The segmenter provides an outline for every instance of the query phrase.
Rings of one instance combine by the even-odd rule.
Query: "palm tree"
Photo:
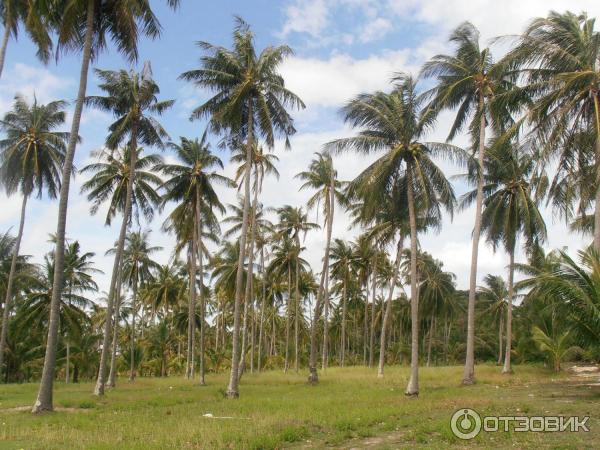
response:
[[[486,127],[506,117],[497,111],[507,107],[507,102],[501,100],[503,93],[516,91],[508,79],[505,66],[499,62],[494,62],[490,49],[480,47],[479,41],[480,37],[479,32],[471,23],[465,21],[450,36],[450,42],[457,46],[453,55],[437,55],[424,65],[421,75],[425,77],[437,77],[438,84],[429,94],[434,97],[430,108],[438,111],[442,109],[458,109],[447,140],[453,140],[458,133],[466,127],[470,130],[473,149],[477,155],[479,167],[483,166],[485,158]],[[475,380],[474,370],[475,312],[478,254],[481,229],[481,218],[483,199],[483,179],[479,178],[477,189],[475,221],[472,239],[471,270],[470,269],[467,338],[467,346],[463,384],[472,384]]]
[[[127,210],[131,211],[132,204],[136,206],[133,216],[137,218],[140,212],[149,220],[153,217],[154,209],[160,202],[160,198],[156,190],[162,181],[151,169],[162,162],[161,158],[154,154],[139,158],[143,150],[139,147],[136,152],[132,152],[131,146],[111,151],[103,150],[96,153],[100,162],[90,164],[82,169],[82,173],[93,173],[92,177],[82,185],[82,192],[87,192],[87,199],[92,202],[91,213],[95,214],[104,203],[108,202],[109,206],[105,222],[108,226],[118,211],[124,215],[121,230],[126,229],[131,221],[130,214],[126,214]],[[112,326],[113,304],[109,291],[107,307],[108,317],[105,323],[105,332],[107,351],[109,347],[110,331]],[[111,279],[111,285],[116,289],[118,285],[118,274],[121,263],[121,258],[113,269],[117,271],[115,280]],[[114,252],[115,256],[124,246],[119,237]],[[130,171],[132,159],[135,164],[135,169]],[[130,187],[130,181],[134,177],[134,185]],[[102,360],[106,364],[108,352]],[[105,383],[103,370],[102,384],[101,389]],[[136,153],[136,157],[131,158],[130,153]]]
[[[502,364],[503,358],[503,337],[504,315],[507,309],[507,304],[508,292],[505,281],[500,276],[488,274],[484,279],[484,285],[479,287],[478,291],[480,296],[480,300],[486,305],[486,311],[494,316],[498,318],[498,345],[499,349],[498,356],[498,365]]]
[[[537,98],[529,114],[535,130],[542,136],[542,145],[546,153],[551,155],[561,148],[560,143],[570,136],[576,136],[581,132],[592,133],[595,149],[591,158],[592,163],[594,186],[590,196],[595,199],[594,229],[594,246],[600,250],[600,201],[600,67],[597,62],[600,52],[600,34],[595,28],[595,18],[588,18],[585,13],[575,14],[570,12],[560,13],[552,11],[546,18],[537,18],[531,21],[514,48],[506,57],[506,62],[523,73],[530,88]],[[579,153],[579,147],[566,147],[567,152],[573,154]],[[559,165],[559,172],[565,171],[565,166]]]
[[[452,187],[439,167],[433,162],[433,157],[444,157],[456,160],[467,159],[463,151],[448,144],[425,142],[420,140],[433,124],[434,116],[431,109],[423,109],[424,98],[416,94],[416,83],[411,77],[400,74],[395,79],[396,83],[391,93],[377,92],[373,94],[362,94],[349,102],[342,110],[346,122],[357,128],[365,128],[354,137],[338,139],[329,143],[328,147],[336,152],[353,150],[365,154],[380,151],[386,152],[360,174],[352,183],[351,189],[357,196],[368,200],[364,205],[366,218],[372,218],[392,191],[397,190],[397,195],[404,201],[408,211],[411,242],[411,336],[411,375],[406,391],[406,395],[418,395],[418,332],[417,247],[418,215],[439,219],[442,207],[452,213],[455,196]]]
[[[341,324],[340,347],[340,366],[345,366],[346,334],[348,286],[352,281],[355,275],[353,272],[353,253],[351,245],[339,239],[334,239],[330,255],[331,263],[330,265],[332,278],[337,279],[341,286],[342,295],[341,302]]]
[[[311,162],[307,171],[300,172],[296,177],[304,181],[299,190],[311,189],[316,191],[307,202],[307,207],[311,209],[315,208],[317,212],[317,222],[320,203],[323,205],[323,220],[326,231],[326,241],[319,286],[311,325],[309,371],[309,383],[314,384],[318,383],[317,362],[317,329],[319,318],[324,307],[324,346],[327,345],[327,336],[329,301],[328,272],[333,220],[336,197],[338,201],[342,200],[341,182],[336,179],[337,173],[334,168],[331,155],[317,152]]]
[[[512,308],[514,285],[515,253],[517,241],[521,235],[525,238],[525,245],[529,248],[544,241],[546,237],[546,229],[544,220],[537,206],[532,190],[535,181],[536,159],[526,147],[508,143],[492,148],[484,162],[482,179],[484,183],[483,189],[484,197],[484,210],[482,214],[482,229],[495,249],[498,244],[502,244],[509,256],[505,359],[503,373],[511,373],[512,313]],[[470,204],[477,195],[476,190],[465,194],[461,200],[461,206],[465,207]]]
[[[294,319],[295,339],[295,371],[298,372],[299,344],[299,316],[300,294],[299,288],[300,270],[299,255],[302,249],[300,242],[300,237],[301,233],[305,237],[307,232],[314,229],[319,228],[319,225],[308,221],[307,215],[301,207],[297,208],[287,205],[277,209],[277,213],[279,217],[279,222],[277,226],[279,235],[286,236],[293,239],[297,250],[296,255],[297,260],[295,263],[295,299],[294,303],[295,309]]]
[[[80,245],[78,241],[74,241],[67,246],[65,254],[65,273],[64,277],[68,296],[68,304],[70,307],[74,289],[81,290],[97,291],[98,287],[93,278],[93,274],[99,274],[103,272],[94,268],[91,259],[96,255],[92,252],[81,253]],[[65,383],[70,383],[70,354],[71,336],[68,335],[68,329],[65,338],[66,344],[66,356]]]
[[[96,74],[101,80],[100,88],[107,96],[93,96],[85,98],[86,104],[92,105],[104,111],[110,112],[116,117],[116,121],[110,125],[106,143],[107,148],[114,151],[124,142],[128,142],[129,148],[137,149],[139,144],[163,148],[163,138],[168,138],[166,131],[151,115],[161,115],[173,105],[174,100],[158,101],[157,96],[161,90],[152,78],[149,63],[141,74],[124,71],[108,71],[96,70]],[[110,337],[111,317],[114,306],[114,298],[122,260],[122,255],[133,202],[136,171],[132,169],[131,176],[127,177],[126,191],[124,200],[123,217],[115,254],[107,305],[109,317],[105,324],[103,343],[98,378],[95,390],[96,395],[104,395],[106,360],[108,353],[108,344]],[[136,168],[137,151],[130,151],[129,168]]]
[[[144,286],[153,279],[153,272],[158,271],[160,265],[152,259],[152,255],[163,248],[159,246],[151,246],[149,242],[150,230],[129,233],[126,237],[126,242],[123,255],[122,281],[132,289],[131,310],[130,364],[130,368],[129,381],[133,381],[135,377],[135,349],[136,344],[135,335],[136,319],[138,308],[137,301],[138,289],[142,286]],[[114,387],[114,379],[109,378],[109,386]],[[111,372],[115,375],[114,364],[111,360]],[[117,323],[114,324],[116,329]]]
[[[227,394],[228,398],[238,398],[238,375],[240,351],[239,333],[240,327],[240,309],[243,293],[243,263],[245,259],[248,219],[250,207],[250,183],[252,164],[252,151],[256,135],[263,136],[267,148],[273,148],[276,134],[283,135],[289,147],[288,136],[295,133],[293,121],[285,107],[304,107],[302,101],[285,87],[283,78],[278,71],[278,67],[291,52],[288,46],[267,47],[257,56],[254,44],[254,37],[248,25],[237,17],[233,35],[233,50],[203,42],[198,43],[199,47],[207,53],[201,58],[202,68],[182,73],[181,78],[193,82],[199,87],[212,91],[216,94],[202,105],[194,110],[192,118],[210,117],[210,123],[215,132],[225,131],[234,136],[246,141],[246,171],[244,181],[244,209],[243,226],[239,243],[239,258],[235,297],[232,357],[232,364]]]
[[[137,60],[137,50],[138,38],[140,34],[153,38],[159,35],[160,25],[148,2],[137,0],[120,0],[99,3],[95,0],[66,0],[59,11],[60,18],[57,22],[58,45],[56,51],[81,51],[82,55],[78,93],[73,114],[72,125],[62,170],[56,237],[55,262],[57,268],[53,285],[51,315],[42,376],[38,395],[32,410],[33,414],[53,410],[53,386],[58,334],[58,320],[59,304],[62,291],[66,224],[70,181],[81,119],[86,93],[90,61],[96,58],[106,46],[107,40],[111,40],[121,52],[132,62]],[[172,8],[178,6],[179,0],[166,0]]]
[[[4,28],[4,32],[0,46],[0,77],[3,70],[8,42],[11,37],[17,38],[20,24],[22,22],[27,32],[37,48],[37,55],[45,64],[49,59],[52,47],[52,41],[50,35],[50,29],[52,25],[50,22],[50,13],[47,9],[46,2],[38,0],[33,1],[13,0],[4,0],[0,5],[0,19]]]
[[[5,114],[0,123],[0,130],[5,133],[5,138],[0,141],[0,180],[9,196],[19,190],[23,197],[22,202],[19,228],[13,251],[11,266],[7,282],[2,319],[2,330],[0,336],[0,373],[3,367],[4,356],[13,291],[13,285],[24,227],[27,201],[34,192],[39,199],[45,191],[50,198],[55,198],[61,183],[60,168],[64,160],[65,150],[68,133],[56,131],[65,121],[65,102],[60,101],[52,102],[46,105],[38,104],[36,99],[30,106],[23,97],[16,96],[12,110]]]
[[[201,347],[204,343],[204,306],[203,285],[204,273],[202,256],[204,247],[202,239],[203,233],[203,215],[204,209],[217,209],[224,213],[224,209],[212,184],[218,183],[228,186],[232,184],[231,180],[216,173],[214,169],[223,168],[223,163],[219,158],[211,153],[207,140],[207,131],[200,140],[191,140],[181,137],[181,145],[170,144],[181,163],[177,164],[164,164],[156,167],[170,178],[163,183],[161,187],[165,192],[162,200],[163,204],[169,201],[187,204],[192,219],[191,240],[195,252],[192,252],[190,276],[192,280],[196,280],[196,254],[198,258],[201,284],[200,292],[201,314]],[[192,358],[194,346],[194,326],[196,291],[195,284],[191,283],[190,298],[188,310],[188,364],[187,375],[189,379],[193,374]],[[203,368],[203,349],[201,348],[201,363]],[[201,384],[204,384],[204,374],[201,372]],[[215,223],[215,220],[209,220],[207,224]]]

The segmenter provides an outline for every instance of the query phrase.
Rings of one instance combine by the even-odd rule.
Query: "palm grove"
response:
[[[251,29],[237,18],[230,48],[199,41],[200,64],[179,77],[209,95],[192,113],[191,120],[205,119],[209,126],[202,136],[173,139],[159,121],[175,100],[163,99],[148,63],[142,70],[96,71],[102,96],[86,95],[90,63],[99,60],[109,41],[134,65],[139,37],[159,38],[161,26],[146,1],[4,1],[0,3],[4,32],[0,55],[1,71],[9,42],[23,28],[35,44],[42,62],[69,51],[81,56],[80,83],[69,132],[64,131],[67,102],[38,103],[16,94],[12,108],[0,121],[1,180],[6,193],[22,199],[19,227],[0,235],[0,291],[3,299],[0,344],[0,369],[3,382],[41,381],[33,412],[51,410],[54,381],[96,380],[95,394],[101,395],[121,377],[184,375],[204,386],[207,372],[230,371],[226,397],[237,398],[243,374],[275,369],[293,371],[308,370],[310,384],[331,365],[368,365],[382,378],[385,364],[411,364],[406,395],[419,395],[419,366],[464,363],[464,384],[475,382],[475,360],[496,362],[511,374],[511,361],[546,361],[558,371],[565,358],[599,358],[600,210],[595,207],[600,191],[600,34],[586,14],[554,13],[533,20],[504,56],[495,59],[470,23],[461,24],[450,36],[451,53],[432,57],[417,76],[397,72],[385,91],[363,93],[348,101],[339,112],[353,134],[324,144],[297,177],[311,197],[306,205],[264,206],[260,199],[265,178],[279,176],[274,148],[281,140],[288,149],[295,130],[292,113],[305,105],[285,84],[278,68],[293,51],[285,45],[256,49]],[[103,146],[80,171],[92,214],[105,211],[104,222],[120,224],[113,248],[106,251],[114,259],[107,293],[98,293],[94,256],[67,236],[69,187],[84,107],[100,109],[114,116]],[[419,234],[443,231],[443,221],[473,204],[474,210],[469,290],[457,290],[456,277],[419,244]],[[58,224],[51,240],[56,248],[39,264],[19,251],[27,231],[27,202],[32,196],[58,200]],[[574,230],[594,239],[574,259],[561,250],[545,251],[546,229],[539,207],[549,203]],[[480,276],[484,283],[477,287],[480,238],[507,255],[507,274]],[[153,232],[174,235],[176,244],[166,265],[157,262],[152,232],[139,224],[152,222],[157,211],[168,217]],[[352,180],[339,180],[333,158],[343,153],[372,155],[373,161]],[[319,268],[308,265],[304,244],[307,233],[321,233],[325,243]],[[454,118],[445,143],[428,140],[441,111],[450,111]],[[334,237],[333,220],[341,213],[349,216],[357,237],[351,242]],[[467,192],[458,198],[444,167],[460,167]],[[210,144],[215,140],[238,168],[231,179],[223,174],[224,163]],[[219,189],[237,189],[238,203],[222,204]],[[468,149],[457,146],[454,139],[463,132],[471,136]],[[518,248],[524,248],[527,260],[515,262]],[[166,163],[163,150],[174,156]]]

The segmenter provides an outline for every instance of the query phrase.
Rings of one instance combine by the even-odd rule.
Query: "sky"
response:
[[[600,3],[596,0],[324,0],[248,0],[209,2],[183,0],[178,12],[169,11],[164,0],[150,0],[163,28],[161,38],[154,41],[141,39],[138,65],[133,66],[110,47],[93,63],[93,68],[113,70],[134,68],[141,71],[144,61],[151,61],[154,79],[161,88],[160,100],[175,99],[177,103],[160,120],[174,142],[181,137],[200,137],[206,127],[205,121],[189,121],[190,112],[210,95],[177,78],[182,72],[199,67],[201,51],[195,43],[204,41],[230,47],[234,16],[241,16],[253,29],[258,50],[270,45],[287,44],[295,51],[280,67],[287,86],[304,100],[307,109],[293,112],[297,133],[291,138],[292,150],[285,151],[282,142],[277,142],[273,151],[279,158],[280,179],[269,178],[265,181],[261,200],[267,206],[304,205],[311,192],[298,190],[301,183],[293,176],[307,168],[313,156],[327,141],[352,134],[340,117],[338,108],[358,93],[390,89],[390,79],[396,72],[418,73],[421,64],[436,54],[451,52],[447,39],[453,28],[467,20],[479,28],[483,45],[488,45],[493,37],[518,34],[532,18],[547,15],[548,10],[586,12],[591,16],[600,16]],[[72,102],[64,129],[69,130],[72,106],[77,91],[80,63],[78,55],[67,55],[45,67],[35,57],[35,49],[22,33],[17,40],[9,43],[5,67],[0,83],[0,115],[9,110],[16,93],[45,102],[62,99]],[[104,255],[117,238],[120,220],[114,220],[111,227],[104,226],[105,209],[90,215],[90,204],[80,190],[88,175],[78,174],[71,184],[66,237],[79,241],[84,251],[95,252],[95,265],[106,273],[97,277],[101,291],[108,288],[112,258]],[[468,285],[474,207],[444,219],[441,233],[420,236],[422,248],[444,263],[445,269],[455,273],[457,286],[464,290]],[[57,201],[46,197],[29,201],[22,251],[38,263],[53,248],[48,235],[56,231]],[[112,115],[87,107],[83,113],[80,134],[84,140],[77,148],[75,163],[78,169],[94,161],[91,152],[102,147]],[[548,208],[543,209],[549,233],[546,248],[567,247],[571,254],[588,243],[588,238],[568,233],[567,228]],[[165,263],[172,259],[173,237],[160,231],[160,225],[173,206],[169,206],[151,222],[136,224],[134,228],[151,229],[151,243],[164,248],[157,256],[158,262]],[[482,241],[480,248],[478,280],[490,273],[506,276],[507,255]],[[0,191],[0,231],[17,231],[21,200],[17,194],[9,198]],[[350,180],[366,167],[372,157],[346,155],[335,157],[334,163],[341,180]],[[315,271],[319,271],[325,240],[324,229],[308,233],[304,243],[307,259]],[[349,228],[349,218],[338,209],[333,230],[334,237],[353,240],[361,231]],[[436,128],[426,140],[445,141],[450,127],[453,113],[445,112],[440,116]],[[225,174],[232,176],[235,170],[226,151],[217,149],[218,136],[211,136],[212,148],[225,162]],[[236,190],[219,188],[220,199],[225,205],[236,201]],[[90,71],[88,94],[99,94],[97,77]],[[146,149],[147,153],[161,153],[165,161],[175,161],[170,151]],[[448,176],[460,173],[460,169],[443,163]],[[470,141],[467,136],[459,136],[453,143],[464,146]],[[457,196],[465,192],[465,186],[455,182]],[[491,46],[497,58],[507,49]],[[520,250],[516,261],[523,261],[524,256]],[[316,220],[316,212],[311,210],[309,218]]]

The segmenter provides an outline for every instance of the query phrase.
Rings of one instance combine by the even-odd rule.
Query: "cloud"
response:
[[[396,71],[416,71],[416,67],[409,65],[410,49],[396,51],[386,50],[362,59],[355,58],[347,54],[334,54],[328,59],[293,57],[285,61],[280,70],[286,81],[286,86],[302,98],[308,108],[317,106],[328,107],[337,107],[359,93],[388,88],[390,79]]]
[[[365,43],[381,39],[393,29],[393,25],[391,20],[381,17],[377,17],[365,24],[360,32],[360,38],[361,42]]]
[[[281,37],[286,37],[291,33],[306,33],[314,37],[319,37],[321,33],[329,23],[329,7],[326,0],[297,0],[285,8],[285,12],[286,20],[280,33]]]

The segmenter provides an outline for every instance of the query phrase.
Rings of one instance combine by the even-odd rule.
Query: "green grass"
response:
[[[460,447],[571,448],[600,448],[600,388],[569,382],[564,374],[558,376],[540,367],[516,366],[513,376],[501,376],[496,366],[479,366],[477,370],[478,384],[468,387],[459,386],[463,368],[457,367],[422,368],[421,373],[421,397],[409,400],[403,394],[408,374],[408,368],[386,368],[385,379],[377,379],[375,371],[362,368],[329,369],[318,386],[307,386],[304,372],[298,375],[273,372],[243,376],[240,399],[231,401],[222,397],[227,374],[208,375],[206,387],[200,387],[180,377],[139,379],[132,385],[121,379],[116,390],[109,391],[103,399],[91,395],[92,384],[56,385],[55,405],[65,409],[38,417],[14,408],[32,405],[37,391],[37,384],[0,385],[0,449],[180,449],[245,448],[251,449],[349,447],[390,448],[422,446],[428,448]],[[452,436],[448,419],[460,407],[471,407],[485,414],[527,415],[590,415],[590,433],[482,433],[472,441],[462,441]],[[203,418],[206,413],[235,419]]]

